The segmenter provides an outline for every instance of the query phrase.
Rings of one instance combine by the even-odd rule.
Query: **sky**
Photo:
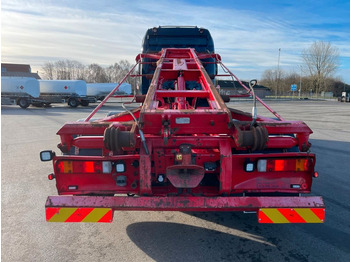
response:
[[[65,59],[76,60],[84,64],[98,63],[102,66],[108,66],[123,59],[134,63],[136,55],[141,51],[142,39],[147,29],[158,25],[195,26],[208,28],[214,40],[216,53],[220,54],[225,65],[242,80],[261,79],[262,73],[268,69],[277,69],[280,48],[280,67],[283,71],[300,73],[300,69],[304,68],[301,53],[316,41],[329,42],[340,51],[340,64],[335,76],[350,84],[350,1],[339,1],[335,0],[271,1],[256,0],[234,1],[183,0],[179,1],[143,0],[108,0],[91,1],[85,0],[62,0],[58,1],[44,0],[1,0],[1,62],[30,64],[33,72],[40,71],[45,63]]]

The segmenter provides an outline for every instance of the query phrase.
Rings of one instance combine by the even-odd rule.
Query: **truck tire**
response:
[[[17,103],[21,108],[26,109],[28,106],[29,108],[30,103],[27,98],[20,98]]]
[[[79,105],[79,101],[75,98],[69,98],[68,101],[68,105],[71,107],[75,108]]]
[[[81,105],[86,107],[87,106],[89,105],[89,101],[85,100],[82,100],[81,103]]]

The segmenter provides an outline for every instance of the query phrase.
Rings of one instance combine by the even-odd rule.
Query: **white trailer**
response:
[[[86,96],[87,94],[87,89],[86,82],[82,80],[39,80],[40,88],[40,98],[48,103],[64,103],[67,101],[68,105],[72,107],[76,107],[80,104],[84,106],[88,106],[89,102],[94,102]]]
[[[7,77],[3,76],[1,79],[1,104],[17,104],[22,108],[26,108],[35,101],[35,98],[39,98],[40,92],[39,84],[38,80],[34,78],[24,77]]]
[[[96,100],[103,100],[105,96],[107,96],[115,87],[119,85],[119,83],[88,83],[87,86],[87,96],[96,98]],[[115,93],[114,95],[128,95],[132,94],[132,91],[131,84],[125,83],[123,83]]]

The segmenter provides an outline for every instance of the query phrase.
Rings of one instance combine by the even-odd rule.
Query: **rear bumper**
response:
[[[97,196],[49,196],[46,202],[46,220],[49,222],[112,222],[113,218],[113,211],[118,210],[160,211],[253,211],[258,212],[259,223],[324,223],[325,206],[322,197],[317,196],[297,197],[198,197],[194,196],[182,197],[141,197],[113,196],[109,197]]]

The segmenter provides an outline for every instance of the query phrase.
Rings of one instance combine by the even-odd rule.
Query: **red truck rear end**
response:
[[[45,161],[52,160],[54,172],[48,176],[50,180],[55,179],[59,196],[49,196],[46,203],[46,219],[50,222],[112,222],[114,210],[223,211],[256,211],[260,223],[324,223],[325,206],[320,196],[304,196],[311,192],[313,178],[317,177],[315,170],[315,155],[310,152],[309,136],[313,131],[302,121],[286,121],[269,107],[259,98],[254,96],[253,81],[250,88],[243,85],[251,95],[275,115],[274,119],[247,113],[227,107],[203,65],[203,61],[209,61],[222,66],[229,75],[235,77],[222,63],[219,55],[198,53],[193,48],[165,48],[155,53],[137,55],[135,66],[124,79],[129,76],[138,64],[147,63],[154,65],[155,69],[146,95],[137,97],[137,101],[142,103],[140,107],[94,121],[89,120],[111,95],[106,98],[83,122],[66,123],[57,133],[61,139],[59,147],[63,154],[59,156],[51,151],[41,151],[41,159]]]

